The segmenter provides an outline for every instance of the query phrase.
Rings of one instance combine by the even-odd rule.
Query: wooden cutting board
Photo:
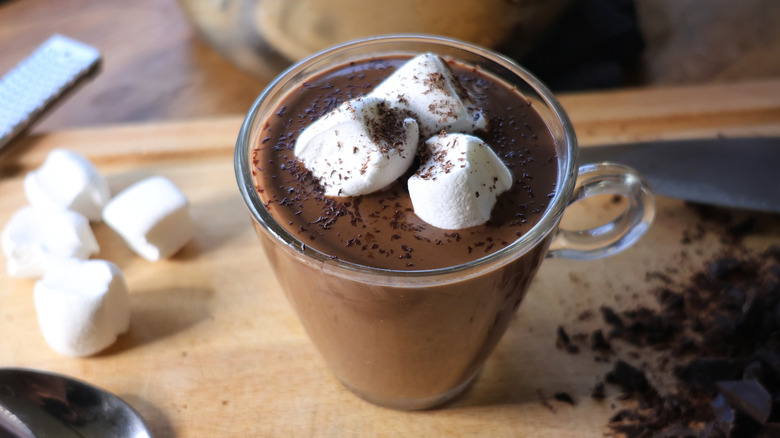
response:
[[[602,323],[598,317],[580,321],[580,314],[608,305],[618,309],[653,303],[652,292],[658,285],[647,272],[661,272],[678,280],[701,268],[711,255],[728,248],[721,242],[720,225],[702,218],[698,210],[672,199],[658,199],[657,219],[647,235],[632,249],[604,261],[580,262],[552,259],[545,262],[509,330],[487,362],[479,380],[464,396],[438,410],[406,413],[379,408],[359,400],[337,383],[313,348],[284,297],[261,250],[236,187],[232,162],[233,146],[242,117],[89,128],[52,133],[22,140],[0,160],[0,223],[5,224],[12,213],[26,203],[22,191],[22,175],[40,165],[49,151],[58,147],[71,148],[91,158],[116,190],[152,174],[168,176],[190,197],[198,235],[174,258],[152,264],[133,254],[104,223],[93,226],[101,248],[100,256],[121,266],[131,290],[132,321],[130,330],[105,352],[90,358],[68,358],[49,350],[38,329],[32,298],[33,281],[12,279],[0,269],[0,366],[30,367],[71,375],[112,391],[133,405],[146,418],[156,437],[330,436],[603,436],[609,418],[626,403],[617,399],[619,389],[607,386],[607,400],[597,402],[589,397],[592,388],[613,365],[594,361],[585,344],[578,355],[556,348],[556,328],[563,325],[570,333],[587,332]],[[582,145],[652,139],[752,135],[780,135],[780,80],[740,84],[590,93],[560,96],[573,120]],[[753,214],[758,224],[740,245],[758,250],[780,241],[780,216]],[[594,203],[571,211],[566,220],[576,223],[583,214],[605,215],[604,204]],[[635,352],[633,363],[649,360],[650,353],[616,344],[618,355]],[[551,399],[556,392],[566,392],[575,400],[575,406]],[[749,213],[725,211],[736,219]],[[665,376],[649,373],[652,380],[663,380]]]

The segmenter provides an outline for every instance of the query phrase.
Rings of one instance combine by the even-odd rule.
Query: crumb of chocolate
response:
[[[614,327],[619,328],[623,328],[624,326],[622,319],[617,314],[614,310],[607,306],[601,306],[600,310],[602,314],[604,321]]]
[[[622,360],[618,360],[614,367],[606,376],[606,382],[613,383],[622,386],[625,390],[630,392],[647,390],[649,388],[649,384],[644,372]]]
[[[745,365],[742,360],[723,358],[714,358],[706,357],[692,360],[686,365],[679,368],[676,372],[678,378],[691,390],[708,394],[712,396],[716,395],[717,391],[716,383],[722,381],[739,379],[742,375],[743,370]]]
[[[590,337],[590,346],[593,351],[597,351],[603,353],[607,353],[613,350],[611,345],[604,335],[601,329],[598,329],[593,331]]]
[[[556,345],[557,347],[565,350],[571,354],[575,354],[579,353],[579,347],[571,343],[571,339],[562,326],[559,326],[556,331],[557,336]]]
[[[585,310],[578,315],[577,318],[578,321],[585,321],[590,320],[593,316],[593,312],[589,310]]]
[[[728,233],[734,238],[740,238],[756,230],[757,220],[754,216],[732,225],[728,229]]]
[[[554,413],[555,412],[555,408],[549,402],[541,389],[537,389],[537,393],[539,397],[540,401],[540,403]]]
[[[573,398],[568,393],[564,392],[556,392],[553,397],[557,400],[563,402],[573,405],[575,405],[575,402]]]
[[[594,387],[591,392],[591,397],[594,399],[598,400],[602,400],[606,398],[605,387],[604,383],[602,382],[598,382]]]
[[[557,343],[558,343],[563,346],[567,345],[570,343],[570,339],[564,328],[561,326],[559,326],[556,331],[557,337]]]
[[[719,392],[730,406],[734,407],[737,411],[747,415],[760,424],[766,424],[768,421],[772,412],[772,396],[762,384],[749,378],[748,380],[741,380],[721,381],[716,384]]]

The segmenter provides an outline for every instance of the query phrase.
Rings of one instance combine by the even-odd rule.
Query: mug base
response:
[[[405,411],[409,411],[431,409],[439,406],[454,399],[461,394],[476,380],[481,370],[475,373],[465,381],[454,388],[444,393],[428,397],[418,398],[389,398],[365,392],[351,385],[345,381],[339,378],[338,379],[343,386],[360,398],[368,402],[381,407],[397,410]]]

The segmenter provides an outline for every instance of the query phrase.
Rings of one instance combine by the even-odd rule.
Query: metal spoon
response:
[[[46,372],[15,368],[0,368],[0,438],[88,437],[151,438],[151,433],[141,416],[130,406],[119,397],[86,383],[64,376]]]

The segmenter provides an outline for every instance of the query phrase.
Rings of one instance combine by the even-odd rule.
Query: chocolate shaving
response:
[[[602,400],[606,398],[605,387],[604,383],[602,382],[598,382],[591,392],[591,397],[594,399],[598,400]]]
[[[740,412],[744,413],[761,424],[766,424],[772,412],[772,397],[766,389],[759,383],[753,380],[733,380],[729,381],[721,381],[716,384],[718,390],[728,404]]]
[[[615,365],[613,370],[607,374],[606,379],[607,382],[620,385],[627,391],[633,392],[638,391],[643,391],[649,389],[649,384],[647,379],[642,371],[622,360],[619,360]]]
[[[382,102],[377,105],[377,116],[366,119],[367,129],[372,141],[377,144],[383,154],[388,154],[391,150],[400,148],[404,145],[406,137],[406,126],[403,122],[407,116],[401,111],[391,108],[386,102]]]
[[[591,334],[590,341],[591,349],[598,352],[607,353],[611,351],[612,347],[603,334],[602,329],[597,329]]]
[[[555,393],[553,397],[557,400],[560,401],[573,405],[575,405],[575,402],[573,398],[568,393],[564,392],[557,392],[559,393]]]

